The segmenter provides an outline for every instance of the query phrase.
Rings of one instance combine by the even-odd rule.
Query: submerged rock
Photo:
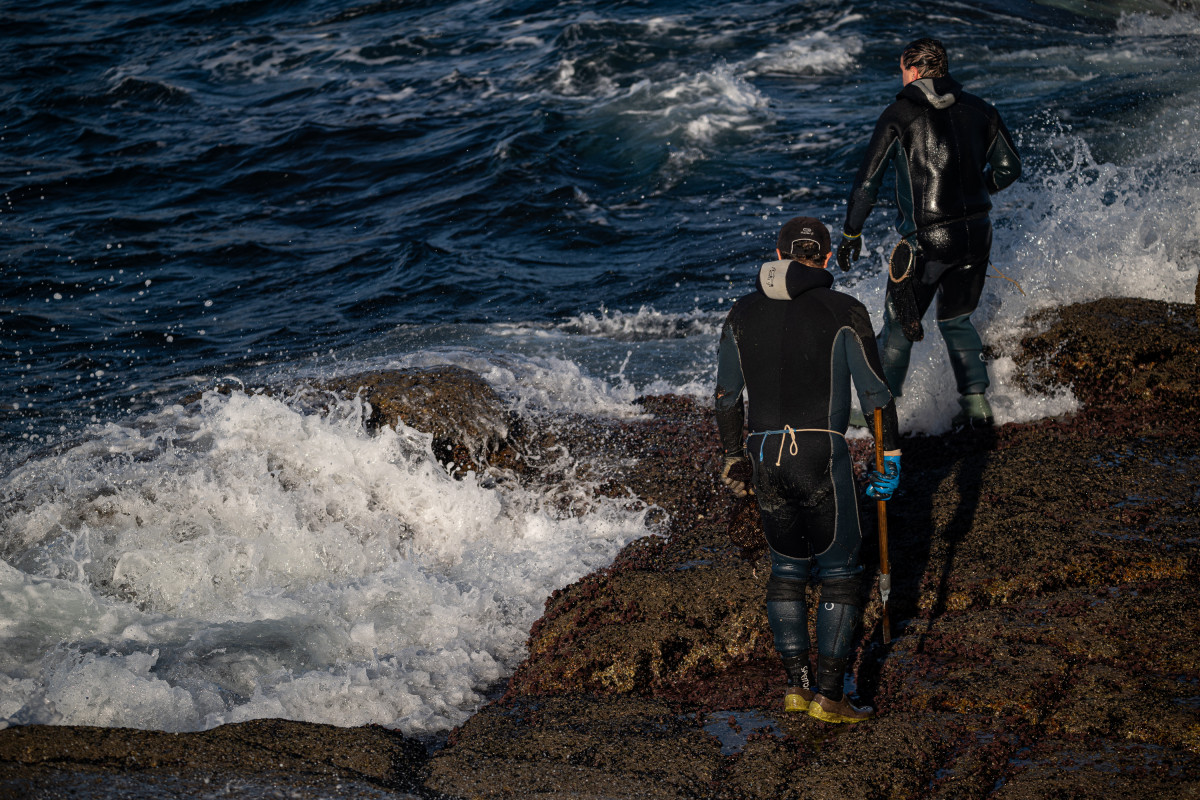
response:
[[[344,376],[323,382],[319,387],[347,396],[360,396],[371,405],[372,413],[367,423],[371,429],[401,423],[431,435],[434,453],[440,460],[461,470],[482,467],[507,444],[510,430],[510,418],[498,394],[476,373],[453,364],[427,368],[406,370],[383,370]]]
[[[455,365],[439,365],[426,368],[373,370],[285,388],[276,386],[248,387],[239,381],[221,380],[211,390],[221,394],[243,393],[288,397],[320,412],[329,411],[331,395],[346,399],[359,397],[370,406],[362,423],[370,433],[386,426],[404,425],[431,436],[432,453],[452,473],[498,465],[511,468],[519,465],[522,454],[517,446],[520,439],[521,423],[506,410],[498,393],[479,374]],[[190,405],[202,399],[204,392],[194,392],[180,399],[181,405]]]

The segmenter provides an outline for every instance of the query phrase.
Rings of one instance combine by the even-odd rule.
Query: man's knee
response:
[[[784,658],[795,657],[808,652],[810,645],[808,634],[808,610],[806,595],[809,567],[808,559],[796,559],[772,551],[772,571],[768,579],[766,590],[766,602],[768,622],[773,633],[775,648]]]
[[[862,607],[862,589],[863,581],[861,572],[852,576],[827,579],[822,580],[821,595],[821,602],[842,604],[857,607]]]
[[[772,573],[768,579],[766,589],[766,602],[806,602],[807,581],[782,578]]]
[[[982,352],[983,346],[981,338],[968,313],[950,319],[938,320],[937,324],[949,352],[961,352],[978,353]]]
[[[822,581],[821,600],[817,616],[817,641],[822,663],[835,663],[847,657],[852,645],[853,632],[859,621],[863,604],[861,593],[862,585],[861,576]]]

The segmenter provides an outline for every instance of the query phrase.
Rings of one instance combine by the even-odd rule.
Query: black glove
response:
[[[843,237],[838,246],[837,253],[837,263],[843,271],[848,271],[851,267],[851,262],[858,260],[861,254],[862,246],[862,237],[861,233],[853,236],[843,231]]]
[[[752,492],[752,489],[748,486],[751,472],[748,457],[743,453],[725,454],[720,479],[735,496],[741,498]]]

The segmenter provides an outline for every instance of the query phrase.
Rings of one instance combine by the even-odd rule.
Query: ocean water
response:
[[[368,434],[361,400],[343,400],[320,412],[293,392],[304,380],[374,369],[456,363],[482,374],[517,414],[639,415],[635,396],[667,392],[710,398],[719,328],[731,301],[747,291],[787,217],[811,213],[839,230],[851,181],[875,118],[899,88],[898,53],[907,40],[931,34],[948,43],[953,75],[1000,108],[1024,158],[1025,176],[995,200],[995,270],[975,319],[994,354],[991,398],[1001,423],[1075,411],[1070,386],[1033,396],[1017,387],[1011,356],[1032,311],[1111,295],[1191,302],[1200,260],[1200,16],[1151,0],[1120,2],[756,2],[278,0],[0,5],[0,365],[0,726],[44,722],[189,731],[262,716],[391,728],[432,737],[463,721],[523,658],[526,633],[552,591],[609,562],[626,541],[659,531],[647,509],[592,501],[563,513],[562,494],[588,495],[582,479],[531,489],[444,474],[423,434],[401,426]],[[940,339],[929,325],[901,404],[902,427],[918,434],[943,432],[956,405]],[[864,260],[834,280],[880,317],[886,256],[895,242],[890,184],[866,226]],[[274,394],[226,396],[212,389],[230,379]]]

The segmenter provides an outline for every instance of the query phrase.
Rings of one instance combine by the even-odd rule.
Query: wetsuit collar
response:
[[[764,263],[760,269],[757,289],[771,299],[786,300],[795,299],[805,292],[815,288],[830,288],[833,283],[833,276],[827,269],[810,267],[793,260],[786,259]]]
[[[923,78],[910,82],[896,97],[905,98],[941,110],[949,107],[955,103],[958,95],[962,90],[962,85],[948,76],[938,78]]]

